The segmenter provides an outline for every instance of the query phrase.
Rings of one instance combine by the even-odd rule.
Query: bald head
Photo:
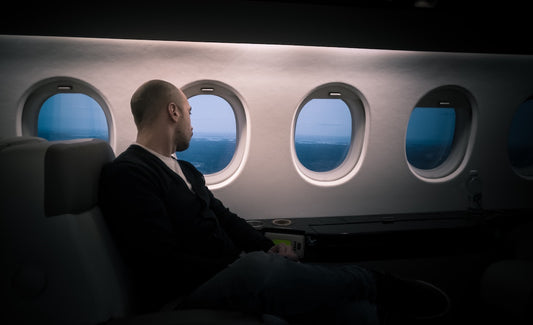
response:
[[[189,146],[193,133],[190,116],[191,112],[191,107],[184,93],[172,84],[162,80],[150,80],[139,87],[132,96],[130,104],[133,116],[138,130],[136,142],[164,155],[169,156],[174,152],[186,150]]]
[[[152,124],[160,112],[171,102],[180,102],[180,98],[177,98],[181,92],[171,83],[161,80],[151,80],[141,85],[133,94],[130,103],[131,109],[134,119],[136,125],[139,130]]]

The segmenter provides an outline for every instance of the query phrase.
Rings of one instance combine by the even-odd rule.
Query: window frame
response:
[[[423,96],[410,111],[409,120],[415,108],[453,108],[455,112],[455,131],[449,156],[437,167],[430,169],[420,169],[410,164],[407,155],[406,144],[407,146],[407,124],[405,129],[404,142],[404,147],[405,161],[411,171],[417,176],[428,181],[437,181],[443,179],[457,171],[462,163],[466,158],[466,154],[474,132],[472,132],[475,120],[474,116],[475,112],[472,97],[465,89],[457,86],[442,86],[429,91]]]
[[[232,158],[226,167],[220,171],[212,174],[208,174],[204,175],[206,183],[211,189],[216,189],[225,186],[231,182],[241,171],[245,161],[247,149],[249,145],[249,138],[248,134],[249,130],[247,123],[248,119],[248,115],[241,96],[235,89],[226,84],[219,81],[211,80],[200,80],[184,85],[181,89],[188,99],[197,95],[216,95],[227,101],[233,111],[236,124],[236,142],[235,151]]]
[[[111,113],[110,106],[104,96],[93,86],[81,80],[69,77],[55,77],[43,80],[37,83],[28,89],[24,98],[27,98],[23,101],[20,125],[21,125],[20,132],[23,136],[38,136],[38,126],[39,114],[43,104],[47,100],[55,95],[64,93],[77,94],[83,94],[88,96],[95,100],[103,111],[106,119],[108,134],[108,141],[113,149],[115,142],[114,125],[113,118]]]
[[[298,106],[293,117],[291,132],[291,141],[290,141],[292,161],[296,169],[302,178],[311,183],[320,186],[334,186],[346,182],[357,170],[356,166],[360,166],[363,149],[366,139],[366,126],[368,113],[367,110],[368,105],[362,93],[350,85],[339,82],[332,82],[317,87],[307,94]],[[343,162],[337,167],[331,170],[322,172],[318,172],[310,170],[303,165],[299,160],[296,151],[295,134],[299,115],[307,103],[314,99],[340,99],[344,101],[350,111],[351,119],[351,137],[348,152]]]

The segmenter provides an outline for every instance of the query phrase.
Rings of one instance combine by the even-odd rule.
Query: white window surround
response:
[[[101,93],[95,88],[89,84],[81,80],[69,77],[52,77],[38,82],[29,88],[24,95],[19,108],[20,124],[20,134],[24,136],[38,136],[38,122],[40,109],[45,101],[49,98],[57,94],[64,93],[77,93],[84,94],[95,100],[104,112],[108,128],[109,142],[112,148],[114,148],[115,135],[114,134],[114,123],[109,104]]]
[[[445,181],[459,173],[461,164],[465,161],[469,147],[472,143],[473,131],[476,116],[475,113],[473,97],[464,89],[457,86],[448,85],[436,88],[425,94],[413,108],[435,107],[454,108],[456,116],[455,133],[450,153],[447,159],[440,165],[432,169],[420,169],[413,166],[407,161],[407,155],[405,155],[405,160],[411,172],[421,179],[426,181],[433,182]],[[406,138],[404,138],[404,152],[405,148]],[[406,124],[405,137],[407,134],[407,126]]]
[[[366,125],[367,107],[366,100],[358,90],[350,85],[338,82],[334,82],[321,85],[314,89],[305,96],[298,106],[293,117],[291,132],[291,153],[293,163],[300,176],[310,183],[319,186],[335,186],[344,183],[354,175],[360,166],[366,132]],[[333,99],[342,99],[349,108],[352,119],[352,130],[350,147],[345,159],[338,167],[332,170],[323,172],[317,172],[307,169],[299,160],[296,153],[295,142],[295,137],[296,125],[299,114],[306,104],[313,99]]]
[[[227,101],[232,108],[235,115],[236,127],[236,145],[235,152],[232,159],[226,167],[220,171],[216,173],[205,175],[206,184],[212,189],[215,189],[223,187],[230,183],[239,173],[244,163],[249,142],[247,119],[247,114],[241,97],[235,89],[219,81],[211,80],[200,80],[185,85],[181,89],[188,98],[198,95],[215,95],[220,97]]]

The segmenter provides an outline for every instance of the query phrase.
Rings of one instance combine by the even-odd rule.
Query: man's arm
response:
[[[262,250],[266,252],[283,256],[295,261],[299,259],[292,247],[282,243],[278,244],[274,244],[271,240],[252,227],[243,219],[234,214],[228,209],[224,207],[220,201],[215,198],[212,198],[218,201],[214,205],[219,205],[217,210],[222,212],[217,214],[222,225],[234,240],[247,252],[258,250]]]
[[[215,213],[221,225],[235,243],[243,250],[247,252],[260,250],[267,251],[274,246],[273,242],[251,226],[243,219],[233,213],[223,205],[221,201],[215,198],[211,192],[210,193],[211,201],[211,208]]]
[[[109,165],[103,170],[100,190],[100,207],[116,241],[127,261],[136,265],[141,265],[145,264],[174,270],[179,274],[186,272],[185,268],[191,270],[204,270],[208,273],[214,270],[219,270],[227,264],[227,257],[212,257],[206,258],[185,252],[179,245],[174,230],[171,219],[167,214],[167,210],[162,198],[161,187],[157,185],[160,180],[146,170],[135,165],[125,163],[120,166],[114,165]]]

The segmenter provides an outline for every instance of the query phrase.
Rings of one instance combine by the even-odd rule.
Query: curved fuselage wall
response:
[[[482,181],[483,208],[492,209],[532,207],[533,181],[519,175],[511,168],[507,153],[508,131],[515,109],[533,93],[533,58],[528,56],[420,52],[290,46],[68,38],[0,36],[0,137],[22,135],[22,110],[29,92],[35,84],[52,77],[64,76],[82,80],[97,89],[110,107],[112,118],[111,143],[117,155],[135,141],[136,132],[129,106],[130,96],[141,83],[154,78],[167,80],[180,87],[198,80],[216,80],[228,85],[237,91],[244,104],[247,115],[247,145],[242,165],[235,176],[213,192],[233,210],[246,218],[342,216],[394,213],[464,210],[470,206],[466,183],[472,170],[476,170]],[[365,139],[362,151],[354,170],[343,180],[323,185],[307,181],[297,172],[291,152],[291,139],[295,114],[302,100],[315,88],[330,82],[340,82],[353,86],[363,95],[366,115]],[[405,152],[405,135],[411,111],[420,99],[431,90],[444,85],[456,85],[468,91],[472,99],[473,119],[467,152],[458,169],[442,179],[429,181],[416,176],[409,168]]]

